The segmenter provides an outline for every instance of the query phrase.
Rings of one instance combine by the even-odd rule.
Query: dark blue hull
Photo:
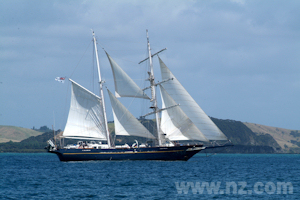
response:
[[[177,160],[187,161],[190,158],[197,153],[202,150],[202,145],[190,145],[186,146],[162,147],[131,148],[121,149],[61,149],[49,151],[51,153],[55,153],[59,157],[60,161],[77,161],[100,160],[168,160],[172,161]]]

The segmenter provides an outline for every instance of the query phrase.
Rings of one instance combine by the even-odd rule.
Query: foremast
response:
[[[108,148],[111,148],[111,144],[109,132],[108,127],[107,118],[106,114],[105,103],[103,89],[103,84],[104,82],[101,77],[100,67],[98,55],[96,40],[95,35],[93,30],[93,39],[95,51],[97,66],[98,71],[98,75],[100,91],[100,96],[102,101],[103,111],[104,119],[105,129],[107,140]]]

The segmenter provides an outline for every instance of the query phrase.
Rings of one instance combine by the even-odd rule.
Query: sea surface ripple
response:
[[[300,155],[278,154],[220,154],[209,156],[198,154],[188,161],[104,161],[74,162],[60,162],[56,155],[45,153],[0,153],[0,199],[154,199],[272,199],[300,199]],[[211,192],[206,188],[202,191],[194,189],[196,185],[200,186],[206,183],[210,186],[220,184],[220,188]],[[292,183],[292,191],[285,192],[276,188],[278,183]],[[226,184],[236,184],[238,190],[234,191],[233,187],[226,191]]]

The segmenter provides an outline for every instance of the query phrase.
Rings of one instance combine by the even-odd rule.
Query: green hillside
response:
[[[239,121],[230,120],[226,120],[211,118],[213,121],[234,145],[233,147],[227,148],[221,151],[225,153],[282,153],[282,149],[275,139],[269,134],[256,134],[248,127],[243,123]],[[210,150],[214,152],[219,152],[219,149]]]
[[[53,138],[53,132],[48,132],[44,133],[39,134],[41,135],[36,136],[32,136],[20,142],[12,142],[12,141],[0,144],[0,152],[46,152],[45,148],[47,144],[47,140],[48,140],[51,138]]]

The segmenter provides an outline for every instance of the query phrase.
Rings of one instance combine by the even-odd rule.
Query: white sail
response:
[[[72,84],[71,101],[70,109],[66,126],[62,136],[69,138],[91,139],[98,140],[106,140],[106,134],[104,121],[103,110],[101,104],[102,103],[100,97],[97,96],[70,79]]]
[[[137,120],[121,103],[108,89],[108,91],[112,107],[114,118],[115,130],[115,134],[118,135],[132,136],[136,136],[155,139],[155,137]]]
[[[204,112],[200,107],[185,89],[171,72],[159,57],[160,68],[161,68],[162,80],[172,78],[174,79],[163,83],[163,86],[168,93],[174,100],[175,102],[180,104],[180,107],[183,111],[193,123],[205,136],[209,140],[227,140],[226,136],[222,132]]]
[[[139,98],[150,99],[143,91],[123,70],[110,56],[106,51],[106,54],[108,58],[109,59],[113,74],[115,87],[115,92],[117,97],[134,97]]]
[[[175,107],[170,108],[162,111],[161,120],[161,130],[165,133],[167,138],[172,141],[187,140],[193,140],[208,141],[208,140],[201,132],[186,115],[179,106],[175,106]],[[176,103],[170,96],[163,87],[163,86],[160,85],[161,96],[162,100],[162,109],[170,107],[176,105]]]

